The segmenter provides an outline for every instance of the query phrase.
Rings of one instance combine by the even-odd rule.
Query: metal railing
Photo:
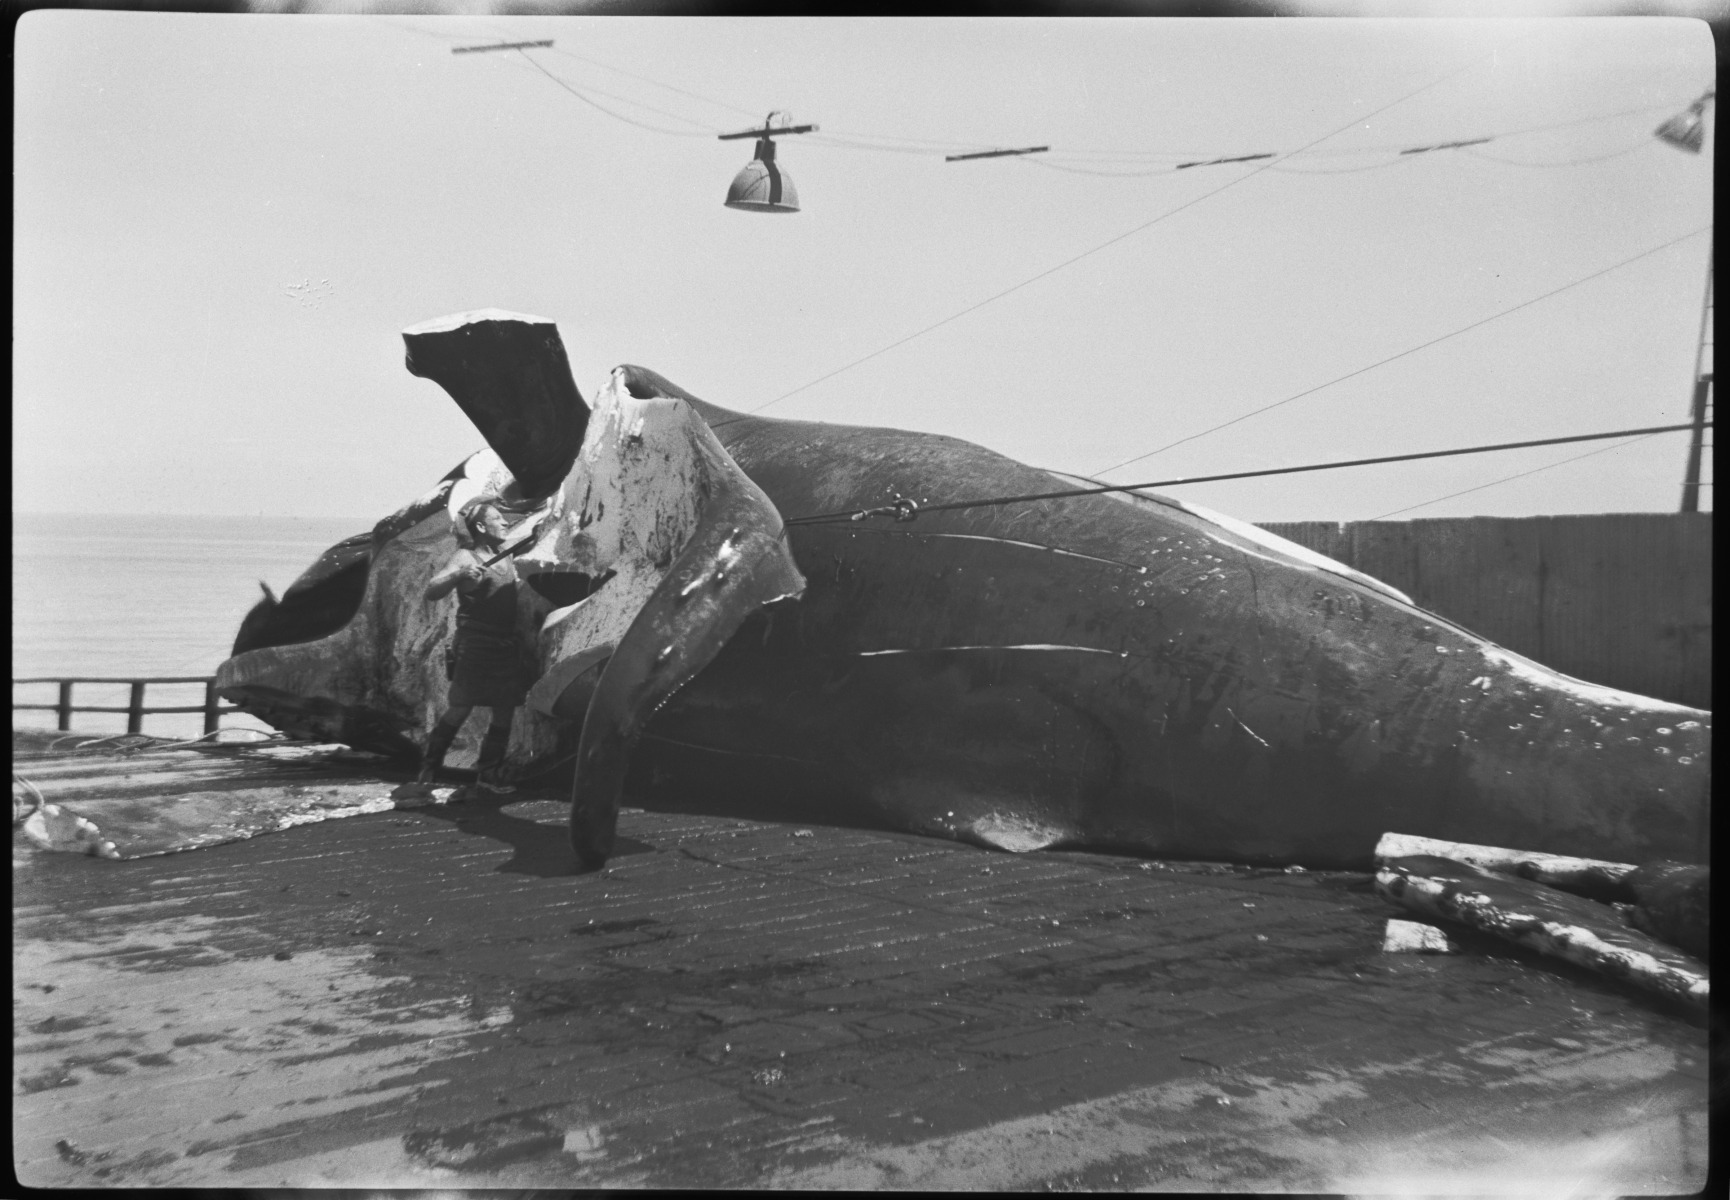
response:
[[[48,704],[12,703],[12,710],[51,711],[57,713],[57,730],[70,730],[73,713],[124,713],[127,717],[127,733],[141,733],[144,715],[203,713],[203,734],[217,731],[221,715],[243,711],[238,707],[220,703],[213,677],[36,677],[11,680],[13,685],[58,684],[58,701]],[[202,704],[187,706],[145,706],[146,688],[152,684],[173,685],[204,684],[204,700]],[[73,703],[73,686],[80,684],[129,685],[129,702],[124,706],[102,705],[77,705]]]

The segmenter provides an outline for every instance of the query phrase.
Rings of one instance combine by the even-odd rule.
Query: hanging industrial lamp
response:
[[[732,140],[750,137],[757,139],[753,158],[734,178],[728,190],[725,206],[743,211],[789,213],[800,211],[796,190],[791,179],[777,164],[773,137],[817,131],[818,125],[773,125],[774,118],[785,113],[770,112],[762,128],[720,135],[718,140]]]
[[[1698,153],[1702,150],[1704,137],[1704,123],[1703,114],[1706,103],[1715,97],[1715,91],[1708,91],[1691,105],[1688,110],[1667,120],[1654,131],[1656,137],[1667,143],[1692,153]]]

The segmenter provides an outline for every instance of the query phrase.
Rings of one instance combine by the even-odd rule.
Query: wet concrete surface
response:
[[[1241,869],[1057,851],[1018,856],[892,833],[625,810],[618,854],[602,874],[575,876],[557,794],[527,795],[346,818],[179,854],[121,862],[38,852],[14,834],[14,1166],[30,1186],[330,1187],[766,1187],[1639,1194],[1695,1191],[1707,1178],[1707,1036],[1696,1023],[1616,984],[1468,937],[1459,956],[1381,954],[1389,908],[1362,874]]]

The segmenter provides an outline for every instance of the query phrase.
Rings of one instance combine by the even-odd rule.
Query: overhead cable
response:
[[[1545,169],[1595,164],[1623,157],[1659,144],[1655,139],[1646,136],[1631,146],[1605,154],[1597,154],[1560,161],[1541,162],[1512,159],[1475,150],[1467,151],[1470,156],[1491,162],[1520,167]]]
[[[1394,510],[1370,519],[1378,521],[1440,503],[1464,495],[1483,490],[1600,454],[1610,452],[1647,440],[1659,434],[1651,433],[1609,446],[1600,448],[1524,471],[1427,501]]]
[[[575,97],[606,115],[638,127],[665,134],[684,137],[711,137],[716,130],[706,126],[704,132],[669,129],[639,121],[605,107],[580,90],[548,71],[525,52],[519,51],[520,56],[544,76]],[[625,102],[692,124],[702,123],[634,101],[625,100]]]
[[[1413,145],[1409,143],[1327,149],[1307,148],[1282,155],[1272,152],[1222,154],[1191,151],[1151,150],[1104,150],[1052,147],[1052,158],[1040,161],[1035,165],[1082,174],[1121,175],[1125,177],[1170,173],[1179,170],[1273,157],[1338,157],[1381,156],[1409,157],[1440,151],[1472,148],[1497,141],[1672,109],[1682,101],[1670,101],[1563,121],[1523,127],[1472,137]],[[935,147],[954,147],[960,143],[836,131],[838,138],[848,139],[845,148],[935,156],[942,151]],[[1147,170],[1115,172],[1088,169],[1083,163],[1098,167],[1144,165]],[[860,138],[899,145],[859,145]],[[1158,165],[1149,160],[1166,160]],[[1517,166],[1519,160],[1506,160]]]
[[[903,498],[886,507],[863,510],[845,510],[786,519],[787,526],[862,520],[874,516],[891,517],[898,521],[910,521],[922,514],[1136,491],[1153,488],[1225,481],[1514,450],[1553,445],[1694,430],[1694,422],[1687,423],[1465,447],[1436,451],[1421,452],[1199,476],[1179,477],[1132,484],[1111,485],[938,503],[925,503]]]
[[[552,52],[662,88],[669,91],[750,116],[755,116],[757,110],[746,108],[674,85],[573,52],[554,45]]]
[[[1316,393],[1324,389],[1458,336],[1669,248],[1709,230],[1711,225],[1697,229],[1481,319],[1284,398],[1152,450],[1101,469],[1097,473],[1104,474],[1164,452]]]
[[[748,411],[759,412],[831,378],[877,357],[1066,268],[1145,230],[1268,169],[1275,160],[1261,164],[1213,189],[1175,206],[1140,224],[990,296],[776,397]],[[1472,69],[1477,64],[1470,64],[1429,82],[1385,105],[1315,139],[1309,145],[1314,146],[1451,79]]]
[[[1390,157],[1381,161],[1350,167],[1325,167],[1317,168],[1279,164],[1272,169],[1281,173],[1293,175],[1327,176],[1359,173],[1401,166],[1411,162],[1411,159],[1403,157]]]
[[[1407,143],[1305,150],[1309,157],[1326,157],[1403,154],[1424,150],[1454,148],[1615,120],[1623,117],[1648,115],[1660,111],[1671,111],[1687,100],[1675,100],[1644,105],[1557,122],[1552,122],[1489,133],[1480,137],[1417,146]],[[1155,158],[1178,159],[1207,158],[1206,154],[1190,151],[1183,152],[1146,150],[1134,151],[1091,150],[1083,148],[1066,148],[1056,152],[1061,156],[1101,158]]]
[[[1103,176],[1138,177],[1267,158],[1288,159],[1297,155],[1332,156],[1383,155],[1412,156],[1433,151],[1468,148],[1499,140],[1668,110],[1685,101],[1669,101],[1490,133],[1482,136],[1414,146],[1396,145],[1318,150],[1308,147],[1287,153],[1267,152],[1222,154],[1190,151],[1146,150],[1105,150],[1057,147],[1054,160],[1022,159],[1050,169]],[[807,144],[844,149],[945,157],[978,144],[963,141],[832,130],[824,136],[810,139]],[[544,42],[526,43],[660,88],[738,113],[752,114],[756,111]],[[602,95],[691,125],[704,125],[701,121],[591,87],[576,88],[541,68],[544,74],[587,103],[595,104],[586,93]],[[1151,159],[1171,160],[1170,164],[1139,171],[1090,170],[1075,161],[1118,159],[1124,167]],[[679,136],[694,136],[681,130],[669,130],[639,122],[596,104],[598,111],[647,129]],[[468,34],[447,34],[386,21],[388,25],[434,37],[464,40]],[[1519,166],[1566,165],[1602,160],[1583,159],[1563,164],[1534,164],[1484,155],[1486,159]],[[508,46],[477,47],[477,49],[502,49]],[[1350,172],[1317,170],[1316,174]]]

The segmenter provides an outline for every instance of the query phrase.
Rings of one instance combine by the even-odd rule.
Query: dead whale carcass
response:
[[[696,794],[813,819],[856,817],[1020,851],[1060,843],[1245,861],[1367,866],[1382,831],[1626,861],[1705,859],[1710,713],[1576,681],[1482,640],[1377,581],[1244,524],[1162,496],[1116,494],[922,514],[916,519],[784,524],[788,517],[1052,489],[1068,481],[963,441],[928,434],[747,416],[702,402],[641,367],[615,369],[590,410],[576,391],[553,323],[489,310],[406,330],[410,370],[442,384],[490,443],[419,500],[332,551],[281,598],[253,610],[217,680],[224,695],[277,725],[385,749],[419,746],[438,712],[451,608],[422,602],[424,583],[454,549],[449,517],[469,496],[496,491],[523,509],[519,628],[539,679],[507,760],[523,773],[576,753],[572,838],[584,862],[605,860],[621,793],[653,806]]]

